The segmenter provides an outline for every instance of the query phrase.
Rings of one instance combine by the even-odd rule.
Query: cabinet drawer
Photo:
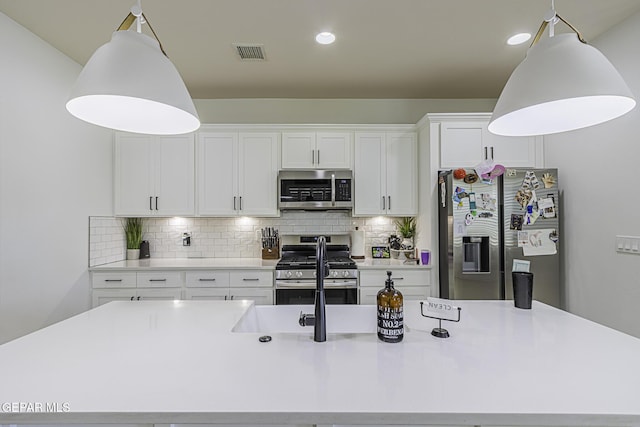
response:
[[[273,287],[273,271],[251,270],[245,270],[243,271],[234,271],[230,272],[230,286],[233,287]]]
[[[210,271],[204,271],[186,272],[186,286],[190,287],[229,287],[229,271],[222,271],[212,270]]]
[[[112,288],[136,288],[136,272],[107,273],[99,273],[97,272],[92,274],[92,284],[93,288],[103,288],[107,289]]]
[[[392,279],[396,287],[401,288],[407,286],[430,286],[430,270],[424,270],[394,269],[390,266],[389,271],[392,271]],[[359,270],[360,286],[375,286],[381,289],[384,285],[387,278],[386,270]]]
[[[176,287],[182,287],[182,276],[180,272],[168,271],[160,271],[156,272],[137,272],[137,288],[153,288]]]

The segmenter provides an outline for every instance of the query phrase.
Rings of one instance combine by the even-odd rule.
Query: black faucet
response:
[[[326,299],[324,287],[324,278],[329,276],[329,266],[326,257],[326,240],[324,236],[318,236],[317,240],[316,255],[316,279],[315,308],[314,315],[300,313],[299,325],[304,326],[314,326],[314,342],[326,342],[326,312],[325,314]]]

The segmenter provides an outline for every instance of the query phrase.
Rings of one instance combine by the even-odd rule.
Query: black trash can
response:
[[[515,307],[523,309],[531,309],[533,288],[533,274],[529,272],[525,272],[513,271],[512,275],[514,298]]]

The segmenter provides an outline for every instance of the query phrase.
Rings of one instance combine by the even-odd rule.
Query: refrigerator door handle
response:
[[[441,204],[444,209],[446,206],[446,193],[447,195],[446,186],[446,181],[445,183],[444,181],[440,183],[441,195]]]

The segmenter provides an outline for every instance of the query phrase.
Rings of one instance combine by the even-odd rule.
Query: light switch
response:
[[[636,236],[616,236],[616,251],[621,253],[636,254],[640,255],[640,237]]]

